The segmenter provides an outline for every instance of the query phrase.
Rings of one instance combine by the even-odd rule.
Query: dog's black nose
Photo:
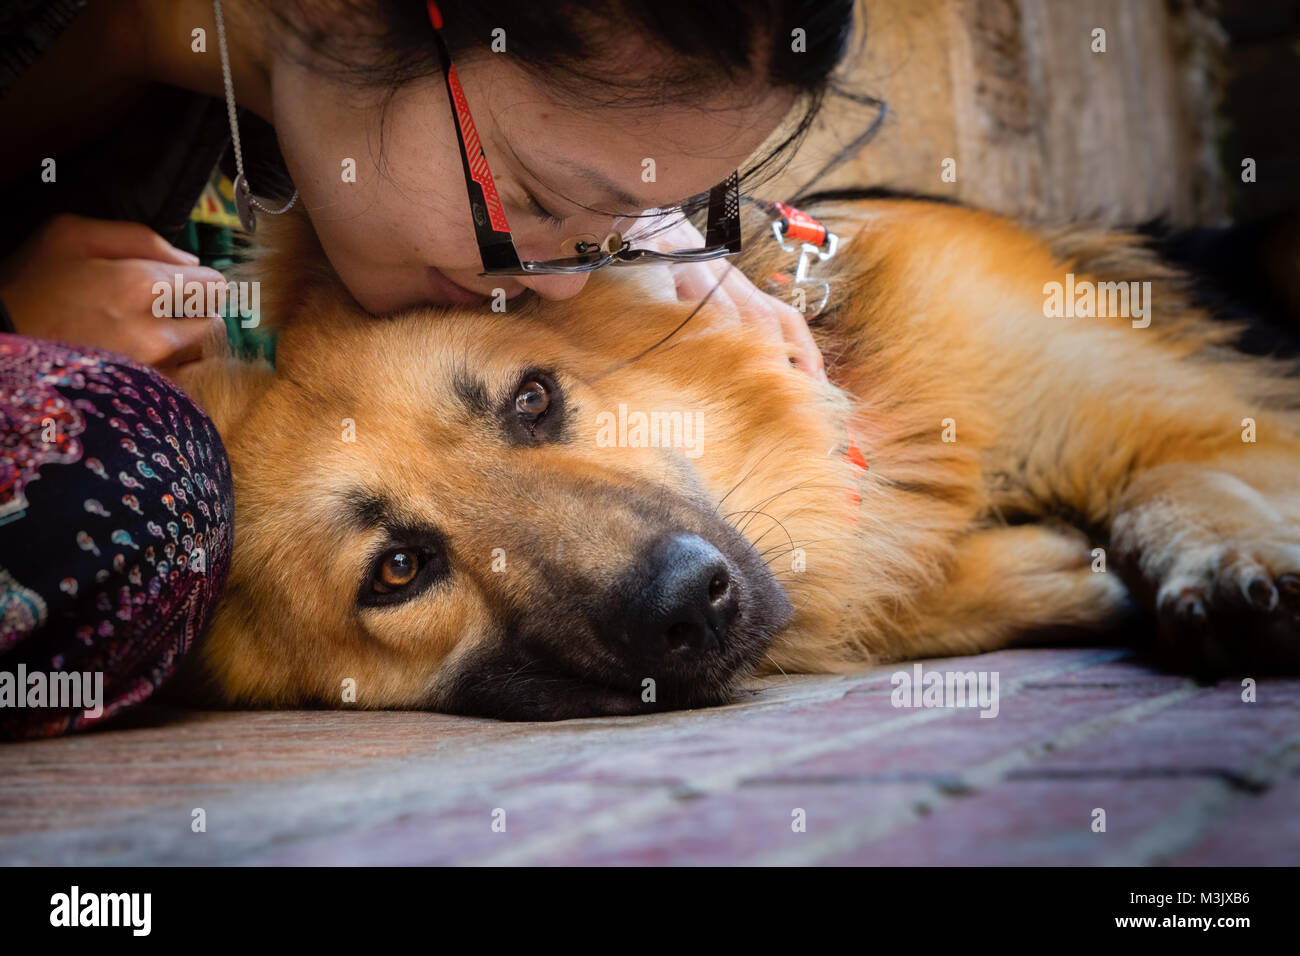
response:
[[[624,632],[635,655],[654,660],[667,655],[688,656],[719,649],[725,641],[727,628],[737,614],[738,606],[727,563],[720,551],[699,536],[691,534],[673,534],[659,539],[651,546],[643,562],[644,585],[626,609]]]

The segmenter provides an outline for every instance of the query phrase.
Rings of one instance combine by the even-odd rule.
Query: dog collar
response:
[[[847,434],[848,447],[844,454],[844,459],[864,472],[869,470],[869,466],[863,454],[851,434]],[[846,497],[849,506],[852,512],[852,523],[856,524],[858,519],[857,510],[860,505],[862,495],[855,489],[850,491]]]
[[[773,292],[786,293],[806,285],[821,289],[816,304],[810,309],[806,307],[800,309],[808,320],[815,318],[825,308],[831,288],[826,280],[810,280],[809,273],[814,262],[823,262],[835,256],[840,244],[840,238],[812,216],[786,203],[750,199],[752,203],[772,217],[772,232],[777,243],[785,252],[798,253],[799,257],[794,272],[774,272],[767,277],[768,288]],[[797,247],[788,240],[798,241]]]
[[[811,282],[808,275],[813,261],[823,262],[833,257],[838,251],[840,238],[812,216],[788,204],[754,199],[753,203],[771,216],[774,237],[784,251],[795,252],[797,248],[786,240],[799,241],[799,260],[793,275],[786,272],[772,273],[768,278],[769,285],[783,291]],[[845,460],[862,471],[869,470],[869,464],[846,426],[846,448],[843,453]],[[822,295],[809,318],[813,318],[823,310],[829,297],[829,284],[823,280],[816,283],[822,287]],[[857,521],[856,510],[860,504],[860,494],[856,491],[850,491],[847,502],[854,511],[853,522]]]

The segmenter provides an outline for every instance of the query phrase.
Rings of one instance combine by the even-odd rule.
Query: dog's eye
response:
[[[392,606],[414,599],[451,575],[451,567],[445,541],[441,533],[429,527],[402,526],[388,529],[390,536],[371,560],[363,573],[356,599],[359,605],[367,608]]]
[[[551,400],[549,391],[545,385],[536,379],[530,379],[521,386],[515,397],[515,409],[526,421],[535,422],[549,409]]]
[[[416,578],[421,565],[420,553],[412,550],[401,549],[388,552],[380,560],[373,582],[373,588],[378,593],[390,593],[407,586]]]
[[[530,447],[564,440],[567,405],[565,395],[552,373],[538,368],[522,371],[516,382],[511,399],[499,406],[508,439],[519,446]]]

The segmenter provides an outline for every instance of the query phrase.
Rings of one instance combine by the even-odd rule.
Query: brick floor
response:
[[[1261,680],[1254,703],[1243,702],[1239,680],[1205,686],[1150,670],[1117,649],[1041,649],[923,662],[926,672],[997,672],[999,714],[990,720],[972,708],[900,708],[892,705],[891,667],[845,677],[789,677],[758,682],[734,706],[646,717],[519,725],[414,712],[194,712],[154,709],[119,729],[65,739],[0,746],[0,863],[25,864],[819,863],[836,864],[1300,864],[1300,680]],[[191,832],[192,810],[206,811],[206,833]],[[1098,809],[1105,811],[1105,832],[1092,829]]]

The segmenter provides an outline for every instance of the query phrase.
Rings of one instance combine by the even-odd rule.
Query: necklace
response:
[[[241,145],[236,116],[236,108],[222,10],[220,0],[213,0],[225,94],[237,172],[233,185],[236,208],[239,220],[246,233],[253,234],[256,229],[256,210],[272,215],[280,215],[289,211],[298,200],[298,190],[281,209],[270,209],[254,197],[244,172]]]

